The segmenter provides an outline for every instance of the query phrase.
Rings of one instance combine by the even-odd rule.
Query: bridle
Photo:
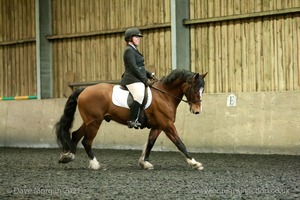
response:
[[[189,86],[188,92],[189,93],[185,94],[188,100],[189,98],[190,100],[191,94],[192,86],[190,83]],[[202,99],[198,100],[200,101],[187,101],[187,103],[201,103],[202,101]]]

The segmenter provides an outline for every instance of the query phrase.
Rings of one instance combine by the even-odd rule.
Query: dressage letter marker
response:
[[[227,98],[227,106],[229,107],[236,106],[236,101],[237,97],[233,94],[230,94]]]

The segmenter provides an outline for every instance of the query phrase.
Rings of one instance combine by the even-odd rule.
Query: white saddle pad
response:
[[[128,95],[129,95],[129,91],[127,90],[123,90],[120,85],[115,85],[113,88],[112,97],[112,101],[114,105],[126,108],[130,109],[127,103]],[[151,90],[148,86],[147,88],[148,95],[148,99],[144,109],[147,109],[150,105],[152,101],[152,95]]]

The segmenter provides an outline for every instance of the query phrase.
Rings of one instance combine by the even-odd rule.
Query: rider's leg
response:
[[[128,90],[129,90],[132,95],[134,100],[132,104],[128,107],[130,107],[130,118],[128,122],[127,121],[129,129],[130,128],[135,127],[133,128],[138,128],[142,125],[138,122],[138,119],[140,112],[141,105],[143,101],[144,98],[145,86],[143,83],[139,82],[137,83],[135,83],[127,85]]]

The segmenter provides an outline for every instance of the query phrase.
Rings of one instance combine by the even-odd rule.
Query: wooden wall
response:
[[[123,50],[126,44],[124,40],[124,33],[127,28],[133,26],[140,27],[144,36],[139,47],[145,58],[145,63],[148,70],[153,71],[159,76],[163,76],[171,71],[170,26],[170,1],[152,0],[89,0],[85,1],[79,0],[52,0],[52,17],[53,23],[52,27],[53,33],[49,38],[53,45],[54,88],[54,95],[62,98],[64,85],[67,84],[64,78],[65,74],[69,71],[74,73],[76,82],[86,81],[109,80],[119,80],[124,71],[123,60]]]
[[[190,19],[183,22],[191,29],[191,70],[202,73],[209,71],[207,79],[206,92],[213,93],[240,92],[279,91],[291,91],[300,90],[300,0],[190,0]],[[123,37],[124,31],[129,27],[136,26],[140,28],[145,36],[139,48],[145,57],[147,69],[156,73],[159,78],[171,72],[171,63],[170,0],[52,0],[52,34],[46,38],[52,43],[53,53],[53,65],[54,97],[63,97],[67,72],[73,73],[76,81],[118,80],[124,70],[122,55],[125,44]],[[0,96],[36,95],[36,56],[35,33],[35,0],[0,0]]]
[[[0,97],[28,95],[36,95],[36,65],[35,26],[35,0],[0,0]]]
[[[195,24],[190,23],[191,31],[191,66],[192,70],[203,72],[209,71],[207,81],[207,91],[211,93],[242,92],[271,91],[291,91],[300,89],[300,9],[300,0],[190,0],[190,19],[201,19]]]

